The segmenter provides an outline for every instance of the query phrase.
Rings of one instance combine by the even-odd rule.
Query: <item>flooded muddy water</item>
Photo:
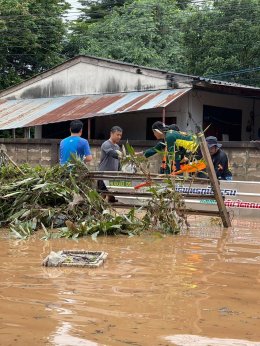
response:
[[[38,236],[26,241],[10,240],[2,230],[0,242],[0,345],[8,346],[15,345],[38,346],[44,345],[67,346],[131,345],[138,346],[205,345],[260,346],[260,220],[256,222],[234,220],[232,229],[224,230],[216,225],[210,225],[206,219],[195,218],[189,232],[176,236],[161,237],[158,233],[129,238],[125,237],[102,237],[95,242],[90,239],[41,241]],[[109,255],[105,265],[96,269],[64,268],[46,268],[41,266],[41,261],[52,251],[58,251],[63,249],[78,249],[106,251]]]

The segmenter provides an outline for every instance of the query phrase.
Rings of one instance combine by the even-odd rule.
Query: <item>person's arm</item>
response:
[[[218,170],[221,176],[221,178],[225,179],[228,176],[232,176],[232,174],[229,168],[228,158],[225,152],[221,151],[220,160],[219,158],[218,166]]]
[[[93,158],[92,155],[87,155],[86,157],[85,155],[83,161],[86,163],[90,162],[90,160],[91,162]]]
[[[84,147],[84,152],[83,161],[86,163],[90,162],[91,160],[92,162],[92,158],[93,158],[91,153],[89,144],[87,140],[86,141]]]
[[[101,147],[101,149],[106,155],[116,159],[119,159],[120,155],[121,152],[119,150],[115,150],[112,148],[111,147],[109,143],[103,143]]]
[[[165,148],[165,143],[161,142],[157,143],[153,148],[148,149],[143,153],[146,158],[147,158],[154,155],[159,152],[164,150]]]
[[[221,171],[225,171],[227,168],[228,167],[228,163],[227,156],[222,153],[222,156],[221,154],[219,159],[218,166],[218,170]]]
[[[227,158],[226,154],[224,154],[220,149],[217,153],[212,156],[212,160],[213,164],[216,174],[217,178],[220,179],[224,179],[224,170],[226,166],[227,168]]]

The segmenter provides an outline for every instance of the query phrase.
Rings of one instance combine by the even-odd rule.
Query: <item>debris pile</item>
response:
[[[15,237],[22,239],[27,238],[40,228],[44,231],[44,239],[59,237],[76,238],[82,236],[90,235],[94,238],[98,235],[109,235],[126,234],[131,236],[152,228],[169,233],[179,233],[186,216],[175,212],[169,213],[169,201],[175,201],[175,211],[179,206],[183,207],[183,202],[180,195],[176,192],[173,186],[166,187],[154,186],[150,189],[154,197],[150,203],[149,208],[143,212],[142,217],[136,215],[137,211],[133,208],[128,213],[118,213],[112,205],[108,204],[96,190],[96,182],[90,179],[87,167],[79,160],[74,159],[70,167],[66,166],[42,167],[32,167],[25,165],[18,167],[12,165],[1,165],[0,170],[0,227],[8,226]]]

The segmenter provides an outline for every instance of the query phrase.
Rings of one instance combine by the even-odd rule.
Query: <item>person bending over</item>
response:
[[[160,174],[170,174],[170,173],[180,169],[181,162],[185,154],[185,150],[181,149],[176,150],[176,145],[175,147],[176,140],[180,139],[183,140],[190,141],[193,139],[188,134],[180,131],[179,127],[175,124],[168,126],[162,122],[158,121],[152,125],[152,128],[155,138],[161,141],[157,145],[143,152],[144,156],[147,158],[159,152],[165,151],[160,169]]]

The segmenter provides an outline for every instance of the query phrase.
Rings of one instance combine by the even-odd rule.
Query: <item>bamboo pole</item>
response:
[[[6,152],[3,152],[3,153],[6,157],[18,170],[22,175],[26,175],[25,174],[19,167],[9,156]]]

